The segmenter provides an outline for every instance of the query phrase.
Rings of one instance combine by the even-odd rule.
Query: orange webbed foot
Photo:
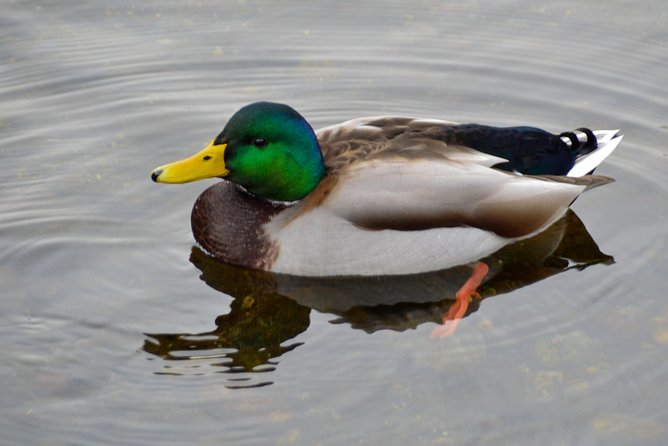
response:
[[[456,293],[456,299],[447,312],[443,316],[443,324],[432,331],[431,338],[444,338],[454,334],[461,319],[466,313],[469,303],[471,299],[480,297],[476,290],[481,285],[482,281],[489,271],[489,267],[484,262],[478,262],[473,268],[471,276]]]

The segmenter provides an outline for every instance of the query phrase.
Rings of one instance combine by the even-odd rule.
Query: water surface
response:
[[[428,2],[259,2],[134,3],[130,2],[7,2],[0,23],[0,146],[2,189],[0,196],[0,300],[2,345],[0,423],[4,444],[528,444],[664,444],[668,434],[668,341],[666,188],[668,183],[667,133],[668,12],[663,2],[561,2],[544,5],[526,1]],[[188,214],[205,183],[169,187],[152,184],[148,175],[153,167],[195,152],[222,128],[226,119],[241,106],[257,100],[287,101],[318,127],[365,115],[401,114],[497,125],[534,125],[558,132],[582,126],[622,129],[625,141],[598,171],[618,181],[588,193],[574,204],[575,215],[539,243],[505,255],[515,265],[489,282],[450,338],[430,339],[440,315],[449,308],[459,272],[395,281],[319,283],[285,281],[220,265],[193,246]]]

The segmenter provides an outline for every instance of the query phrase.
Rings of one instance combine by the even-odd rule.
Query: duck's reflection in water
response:
[[[203,333],[148,334],[143,349],[148,352],[169,360],[207,359],[211,365],[221,366],[225,373],[272,371],[275,363],[271,360],[297,347],[299,343],[284,344],[308,328],[310,309],[336,315],[334,322],[372,333],[379,330],[405,331],[427,322],[443,324],[432,332],[439,338],[453,334],[458,320],[476,311],[484,299],[512,291],[573,268],[582,269],[595,264],[611,264],[614,258],[602,253],[574,212],[569,211],[565,216],[545,231],[534,237],[508,246],[481,261],[489,269],[474,265],[480,280],[471,282],[472,264],[435,272],[405,276],[330,278],[310,278],[280,275],[244,269],[221,263],[194,247],[189,260],[202,272],[201,278],[211,287],[233,297],[229,313],[216,317],[214,330]],[[477,285],[467,293],[462,293],[462,285]]]

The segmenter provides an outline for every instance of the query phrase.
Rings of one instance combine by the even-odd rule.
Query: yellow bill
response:
[[[224,155],[227,144],[223,144],[215,145],[213,139],[203,150],[192,156],[182,160],[161,166],[152,171],[151,178],[156,182],[173,184],[191,182],[207,178],[218,177],[225,177],[229,172],[225,164]]]

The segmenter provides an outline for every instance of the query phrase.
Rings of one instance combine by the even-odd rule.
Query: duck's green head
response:
[[[300,199],[314,189],[324,175],[325,170],[322,155],[313,129],[300,114],[287,105],[267,102],[257,102],[244,107],[232,116],[222,132],[201,151],[189,158],[156,168],[152,173],[152,179],[157,182],[168,183],[184,183],[212,177],[221,177],[240,185],[253,194],[270,200],[291,201]]]

